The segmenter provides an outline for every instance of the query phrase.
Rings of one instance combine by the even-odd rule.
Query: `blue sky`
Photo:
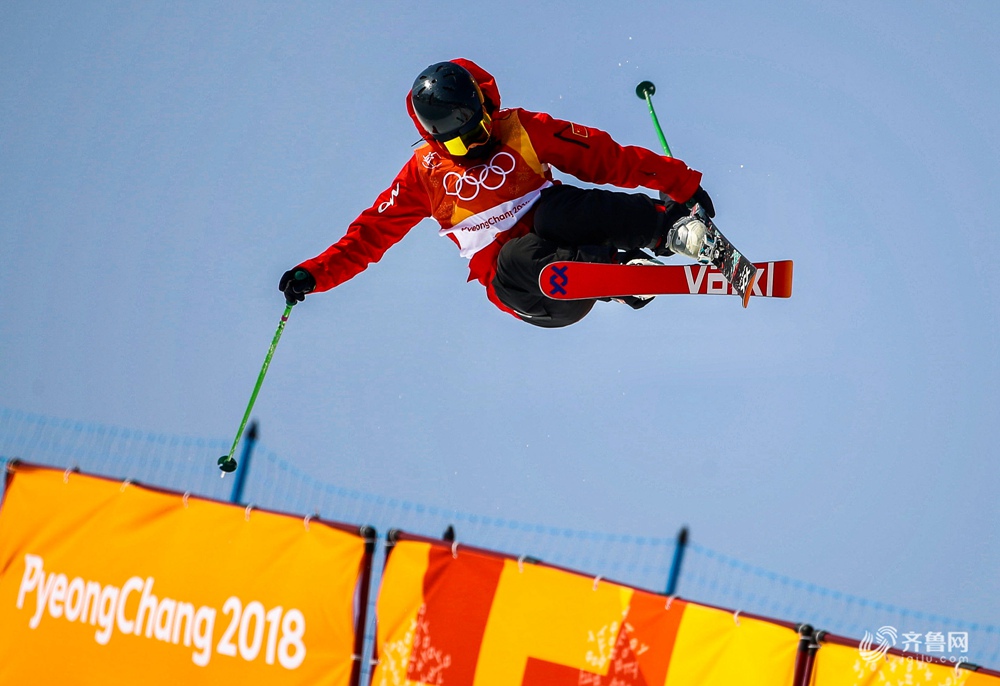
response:
[[[990,256],[997,253],[998,132],[1000,7],[991,2],[824,2],[709,2],[416,4],[402,3],[4,3],[0,19],[0,405],[44,414],[194,436],[233,435],[283,306],[275,283],[283,271],[325,249],[395,176],[417,139],[402,99],[420,68],[449,57],[469,56],[494,73],[506,103],[603,128],[622,143],[658,146],[644,106],[633,94],[639,80],[657,83],[656,107],[675,155],[702,171],[726,234],[753,259],[795,259],[795,296],[787,301],[756,300],[744,311],[735,299],[662,297],[640,312],[605,304],[577,326],[550,332],[522,324],[492,308],[452,246],[426,221],[359,278],[295,308],[256,406],[265,444],[321,481],[457,509],[589,530],[667,536],[686,523],[699,543],[782,573],[862,596],[973,621],[996,622],[1000,614],[1000,479],[994,433],[998,420],[998,299]]]

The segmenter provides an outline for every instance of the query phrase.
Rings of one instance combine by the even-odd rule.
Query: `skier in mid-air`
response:
[[[663,256],[675,252],[695,257],[707,231],[704,223],[688,220],[685,203],[698,202],[711,218],[715,213],[711,199],[700,185],[701,175],[676,158],[665,157],[639,147],[618,145],[606,132],[519,108],[501,109],[499,92],[493,77],[470,60],[456,59],[431,65],[420,73],[407,97],[407,109],[424,140],[390,185],[349,227],[345,236],[319,255],[296,266],[281,277],[279,286],[289,303],[302,301],[307,293],[326,291],[348,280],[377,260],[423,218],[432,217],[440,224],[439,234],[450,238],[469,261],[470,277],[485,285],[489,299],[503,311],[541,327],[562,327],[579,321],[593,308],[595,300],[552,300],[543,295],[537,282],[543,266],[557,260],[612,262],[644,255],[642,248]],[[581,188],[553,180],[550,166],[586,182],[658,191],[662,201],[645,194]],[[648,301],[628,297],[622,300],[637,309]]]

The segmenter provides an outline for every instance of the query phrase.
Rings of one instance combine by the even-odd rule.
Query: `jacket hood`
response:
[[[462,58],[447,60],[468,70],[475,79],[481,90],[484,97],[484,108],[491,117],[500,109],[501,99],[494,77],[488,72],[472,61]],[[408,90],[405,98],[407,111],[416,128],[423,139],[436,148],[441,150],[445,149],[424,130],[416,116],[410,97],[410,92]]]

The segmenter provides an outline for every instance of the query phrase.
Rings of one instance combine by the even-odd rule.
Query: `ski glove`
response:
[[[304,300],[306,295],[314,290],[316,285],[315,278],[306,270],[300,267],[297,267],[284,273],[279,282],[279,290],[284,293],[287,304],[293,305]]]
[[[710,218],[714,218],[715,214],[716,214],[712,200],[706,191],[700,186],[699,186],[687,203],[690,207],[697,203],[702,207]]]

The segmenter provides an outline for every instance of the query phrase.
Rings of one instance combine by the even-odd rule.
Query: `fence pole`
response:
[[[353,686],[358,686],[362,677],[362,672],[368,615],[369,597],[372,575],[373,558],[378,536],[375,528],[367,525],[360,528],[359,533],[365,540],[365,546],[362,564],[362,572],[358,591],[357,614],[355,628],[354,658],[349,684]]]
[[[812,660],[814,656],[816,643],[814,630],[809,624],[802,624],[798,626],[798,631],[800,638],[796,655],[793,680],[793,686],[806,686],[811,679],[812,667]]]
[[[230,502],[237,504],[242,504],[243,491],[247,475],[250,470],[250,462],[253,450],[257,439],[258,428],[258,424],[255,419],[250,425],[245,435],[245,440],[240,460],[242,468],[237,472],[230,499]]]
[[[675,596],[680,574],[681,566],[688,539],[688,530],[686,526],[680,529],[676,541],[675,548],[667,582],[666,590],[665,592],[667,596]]]

